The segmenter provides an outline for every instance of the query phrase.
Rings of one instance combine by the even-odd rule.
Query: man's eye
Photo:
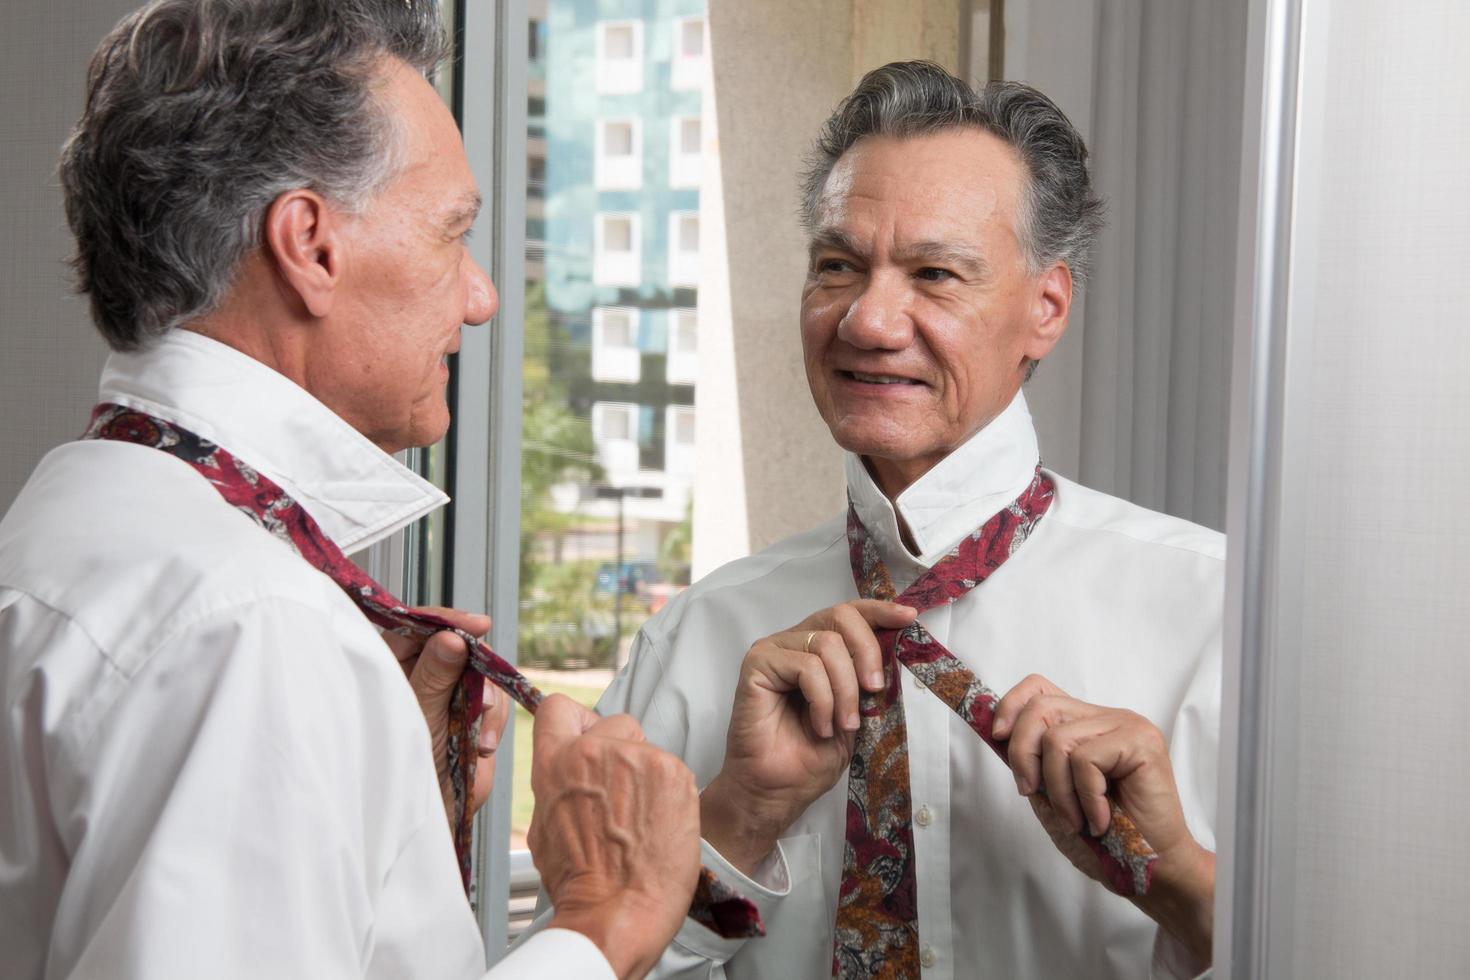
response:
[[[955,278],[953,273],[945,269],[934,267],[925,267],[918,270],[916,274],[918,278],[928,281],[937,282]]]
[[[467,244],[472,237],[473,237],[474,231],[473,227],[468,228],[458,236],[458,240],[463,244]]]
[[[847,261],[835,258],[820,259],[816,264],[816,271],[819,273],[843,273],[851,271],[852,267]]]

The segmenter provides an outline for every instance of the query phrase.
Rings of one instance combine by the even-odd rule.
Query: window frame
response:
[[[594,61],[595,91],[600,95],[635,94],[643,90],[644,54],[643,21],[635,19],[609,19],[598,21],[595,28]],[[631,27],[633,55],[626,59],[612,59],[607,54],[607,35],[610,29],[621,27]]]

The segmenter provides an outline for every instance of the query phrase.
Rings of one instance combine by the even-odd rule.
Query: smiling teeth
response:
[[[860,372],[851,372],[855,379],[865,383],[882,384],[904,384],[909,383],[909,379],[890,376],[865,374]]]

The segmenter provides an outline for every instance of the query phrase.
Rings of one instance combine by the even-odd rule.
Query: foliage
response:
[[[558,512],[552,499],[552,488],[559,484],[592,482],[602,478],[602,469],[596,460],[589,419],[576,416],[569,407],[557,362],[558,354],[570,346],[565,330],[553,320],[545,305],[543,283],[528,288],[524,332],[524,361],[521,495],[519,658],[524,662],[556,665],[593,662],[604,643],[598,635],[599,599],[594,595],[595,564],[534,561],[537,550],[549,544],[553,554],[560,556],[562,538],[578,522],[577,514]]]

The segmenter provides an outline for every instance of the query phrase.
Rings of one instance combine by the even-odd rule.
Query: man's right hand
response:
[[[539,707],[535,717],[532,776],[535,807],[527,841],[555,913],[548,926],[576,930],[588,936],[602,951],[620,978],[641,978],[659,958],[687,915],[699,872],[699,827],[698,798],[692,773],[679,759],[646,743],[638,722],[626,714],[602,719],[564,696],[550,695]]]
[[[859,723],[859,688],[872,692],[883,688],[881,653],[873,629],[900,628],[915,620],[915,609],[877,600],[857,600],[817,612],[792,628],[756,642],[742,664],[728,732],[723,769],[702,793],[700,803],[702,835],[730,863],[748,875],[769,855],[784,832],[816,798],[829,790],[848,767]]]

